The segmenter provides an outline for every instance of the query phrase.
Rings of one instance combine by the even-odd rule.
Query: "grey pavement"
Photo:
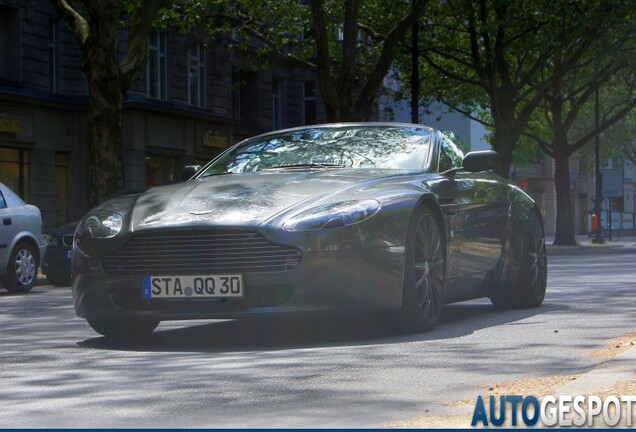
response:
[[[598,360],[598,362],[590,362],[589,367],[578,364],[573,370],[586,370],[574,380],[569,382],[554,392],[556,394],[567,395],[596,394],[604,390],[612,388],[615,384],[636,372],[636,348],[632,348],[615,357],[607,360]],[[574,274],[579,270],[576,266],[588,267],[592,263],[597,263],[602,267],[607,265],[614,260],[614,254],[636,253],[636,237],[623,238],[617,242],[608,242],[602,245],[598,245],[591,243],[591,239],[585,236],[578,236],[577,240],[579,244],[573,247],[552,246],[553,237],[546,238],[548,251],[548,255],[558,255],[552,264],[553,267],[559,268],[561,273],[565,271]],[[453,332],[453,324],[461,324],[460,322],[454,323],[452,316],[453,309],[457,309],[461,311],[470,310],[467,306],[461,305],[448,307],[445,325],[443,325],[433,333],[422,336],[422,339],[427,341],[424,347],[419,347],[417,344],[420,337],[415,335],[409,336],[404,336],[390,335],[392,340],[391,344],[396,343],[395,339],[405,339],[407,350],[415,349],[410,346],[416,345],[419,349],[426,347],[430,355],[435,352],[437,348],[429,346],[434,344],[437,339],[445,341],[449,335],[446,333]],[[166,350],[168,354],[174,351],[189,351],[189,345],[185,344],[185,348],[180,346],[175,340],[171,339],[171,332],[181,332],[190,336],[198,334],[196,328],[192,329],[183,329],[174,324],[165,324],[165,327],[175,326],[176,330],[169,330],[156,334],[154,345],[151,343],[146,347],[140,347],[142,352],[147,350],[155,356],[162,355],[162,351]],[[96,338],[87,330],[77,325],[94,338],[76,344],[80,347],[86,347],[91,349],[88,351],[101,350],[119,352],[121,347],[116,345],[112,346],[102,338]],[[192,343],[194,347],[194,352],[203,351],[197,355],[209,356],[214,353],[218,348],[213,343],[214,349],[203,343],[200,348],[196,343]],[[240,352],[245,349],[249,352],[251,357],[257,357],[257,346],[253,347],[248,343],[244,346],[239,344],[235,347]],[[552,302],[547,305],[554,308],[558,306],[558,302],[555,301],[555,297],[565,295],[566,291],[551,290]],[[508,326],[525,324],[524,325],[532,325],[535,320],[534,315],[531,315],[526,318],[531,322],[526,324],[523,320],[518,323],[508,323],[498,327],[503,331]],[[236,356],[240,354],[232,352],[233,343],[227,342],[225,347],[221,342],[219,350],[222,353],[226,347],[229,352],[225,355],[232,356]],[[555,310],[544,310],[540,316],[540,321],[549,320],[551,314],[558,312],[556,308]],[[320,351],[322,348],[310,345],[309,347],[301,346],[298,351],[305,354],[309,351]],[[299,423],[287,422],[276,423],[274,419],[270,419],[271,424],[279,426],[298,426]],[[455,407],[457,408],[443,408],[441,412],[447,411],[450,415],[467,408]],[[584,308],[592,308],[596,299],[588,297],[585,301]],[[560,333],[553,333],[553,337],[563,334],[573,332],[565,328],[562,325],[556,328],[560,328]],[[51,290],[68,291],[69,287],[55,288],[50,286],[46,287],[42,286],[40,289]],[[567,259],[568,255],[576,255],[580,254],[581,261]],[[592,278],[588,284],[602,285],[600,279]],[[476,329],[472,331],[475,334],[487,332],[488,326],[486,326],[482,329]],[[373,425],[374,419],[364,420],[370,423],[364,423],[361,417],[357,421],[361,424]],[[492,315],[488,314],[483,317],[489,320],[498,320],[497,315]],[[450,400],[454,390],[444,388],[445,393]],[[352,373],[349,369],[349,373],[342,379],[348,382],[353,379],[349,374]],[[280,349],[288,349],[284,345],[280,347],[275,344],[274,354]],[[137,349],[131,349],[132,356],[140,356]],[[338,350],[338,342],[327,351],[334,351]],[[463,392],[457,391],[457,399],[461,399],[461,396],[465,396]],[[367,343],[363,340],[356,343],[360,346],[364,347]],[[200,426],[205,426],[209,424],[202,421],[194,424]],[[254,426],[256,423],[239,423],[243,426]],[[209,337],[206,331],[201,330],[201,335],[205,334],[205,341]],[[422,368],[417,368],[410,372],[413,373],[417,370],[419,374],[422,374]],[[590,348],[594,347],[596,342],[590,338]],[[405,413],[412,410],[404,408],[404,414],[407,419],[410,415]],[[479,307],[487,308],[489,306],[483,306],[479,304],[474,304],[472,308]],[[41,277],[41,282],[43,285],[48,283],[45,278]],[[559,320],[549,325],[556,327],[559,325]],[[162,337],[167,340],[164,347],[161,345]],[[325,406],[321,409],[328,413],[331,409]],[[378,412],[387,409],[384,405],[378,408]],[[273,354],[265,351],[265,356],[270,358]],[[317,389],[327,390],[322,388],[323,384],[319,382]],[[569,367],[564,369],[561,373],[573,373],[568,371]],[[623,262],[627,263],[630,259],[623,256]],[[573,323],[574,327],[581,326],[583,323]],[[323,372],[316,372],[315,375],[320,377]],[[80,321],[76,319],[67,318],[72,322]],[[465,341],[460,344],[462,346],[461,351],[463,352],[463,345],[468,342]],[[371,343],[375,350],[379,350],[375,344]],[[98,424],[110,424],[109,423],[90,423],[91,425]],[[223,424],[228,425],[236,426],[236,424],[230,423]],[[324,419],[322,419],[320,424],[324,426]],[[387,382],[393,382],[387,376]],[[298,334],[302,335],[304,334],[301,330]],[[453,344],[451,336],[449,343]],[[365,356],[365,362],[370,360]],[[436,384],[428,381],[429,385]],[[145,426],[147,423],[138,423]],[[306,426],[305,422],[299,424]],[[351,362],[354,366],[357,362]],[[340,425],[340,423],[334,423],[334,425]],[[198,354],[192,353],[193,357]],[[72,336],[81,339],[76,335]],[[564,304],[569,304],[566,300]],[[222,325],[217,325],[217,327],[222,327]],[[427,376],[427,380],[432,379]],[[305,377],[301,379],[310,379]],[[607,287],[612,286],[610,283]],[[354,349],[352,346],[349,350]],[[555,286],[554,282],[551,286]],[[592,311],[597,309],[589,309]],[[513,314],[517,312],[510,312]]]
[[[557,393],[564,395],[574,395],[595,394],[611,388],[624,379],[636,372],[636,348],[632,348],[611,359],[601,363],[595,368],[573,380],[558,389]]]
[[[593,369],[558,389],[557,393],[566,395],[581,394],[593,394],[610,388],[620,381],[626,378],[631,374],[636,373],[636,346],[615,357],[600,363]],[[546,240],[548,255],[575,253],[597,253],[601,254],[617,252],[624,253],[628,250],[636,254],[636,237],[622,237],[617,241],[607,241],[602,244],[594,244],[591,238],[585,235],[578,235],[577,240],[578,246],[553,246],[554,236],[546,236]]]

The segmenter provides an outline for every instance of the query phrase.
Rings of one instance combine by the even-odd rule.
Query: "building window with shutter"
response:
[[[205,47],[200,43],[189,49],[188,54],[188,101],[189,105],[197,107],[205,107],[206,103],[205,76],[206,67],[205,56]]]
[[[273,130],[277,130],[282,128],[282,79],[272,79],[272,115],[273,121],[272,126]]]
[[[21,79],[21,45],[20,10],[17,8],[0,6],[0,82],[4,81],[13,84],[18,83]]]
[[[304,81],[303,92],[303,124],[306,125],[316,124],[316,80],[310,80],[308,81]]]
[[[60,93],[60,42],[59,38],[60,34],[60,24],[58,18],[49,18],[49,41],[48,45],[49,57],[49,87],[51,93]]]
[[[149,35],[148,55],[147,76],[146,82],[147,84],[147,97],[151,99],[163,100],[167,100],[167,38],[165,33],[152,30]]]

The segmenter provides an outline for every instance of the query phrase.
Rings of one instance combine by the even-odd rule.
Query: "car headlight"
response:
[[[85,235],[95,238],[108,238],[113,237],[121,231],[122,225],[122,216],[115,212],[104,210],[97,210],[91,212],[85,216],[80,225],[78,230],[80,234]]]
[[[48,246],[58,246],[58,239],[55,237],[50,235],[44,234],[44,236],[45,244]]]
[[[352,225],[363,221],[371,217],[377,213],[380,208],[380,203],[376,200],[372,199],[364,200],[348,201],[332,203],[312,208],[296,215],[284,222],[283,229],[290,231],[303,231]]]

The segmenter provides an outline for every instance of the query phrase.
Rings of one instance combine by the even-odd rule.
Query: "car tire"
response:
[[[102,335],[113,339],[130,340],[143,339],[153,332],[160,322],[159,320],[140,318],[129,317],[125,318],[95,319],[86,319],[93,330]]]
[[[6,274],[2,281],[6,290],[12,293],[25,293],[31,290],[34,286],[37,280],[38,268],[38,261],[35,249],[32,245],[24,241],[19,241],[11,253],[8,261]]]
[[[53,285],[57,287],[65,287],[70,286],[71,280],[70,269],[68,274],[56,273],[57,272],[50,273],[46,275],[48,281]]]
[[[445,282],[446,260],[445,243],[439,221],[429,207],[419,207],[413,213],[410,224],[406,243],[404,273],[402,296],[402,307],[400,313],[400,317],[403,327],[409,331],[423,332],[432,330],[438,322],[441,313],[442,303],[442,296]]]
[[[541,305],[545,297],[547,282],[547,257],[543,225],[539,215],[531,211],[524,227],[524,233],[519,264],[518,277],[514,286],[503,287],[491,296],[491,301],[495,307],[502,309],[519,308],[532,308]]]

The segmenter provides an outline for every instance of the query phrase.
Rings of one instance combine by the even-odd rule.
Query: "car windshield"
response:
[[[222,155],[202,172],[201,177],[232,173],[245,173],[266,170],[273,170],[334,167],[351,168],[372,168],[406,170],[421,170],[426,166],[432,134],[430,129],[404,126],[356,126],[319,127],[299,129],[249,139]]]

